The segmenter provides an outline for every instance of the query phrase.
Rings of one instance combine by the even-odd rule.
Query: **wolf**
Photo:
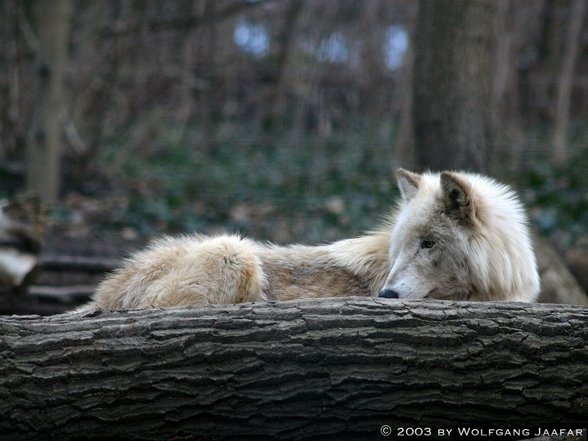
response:
[[[481,175],[454,171],[415,173],[399,168],[395,174],[401,196],[396,206],[377,229],[362,236],[317,246],[294,245],[284,246],[256,242],[238,235],[225,234],[213,236],[197,235],[161,238],[128,259],[99,285],[91,303],[82,309],[117,310],[298,299],[303,298],[343,296],[368,296],[403,299],[445,299],[479,301],[534,301],[539,293],[539,278],[526,213],[516,194],[507,186]]]

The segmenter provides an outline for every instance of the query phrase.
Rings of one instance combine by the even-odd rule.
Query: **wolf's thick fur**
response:
[[[379,229],[364,236],[319,246],[279,246],[259,243],[233,235],[207,236],[198,235],[156,240],[148,249],[136,254],[98,287],[93,303],[84,308],[109,310],[289,299],[332,296],[376,296],[406,298],[435,298],[469,300],[534,301],[539,291],[539,280],[524,210],[514,193],[507,187],[480,175],[452,172],[416,174],[400,169],[397,176],[402,198],[397,207]]]

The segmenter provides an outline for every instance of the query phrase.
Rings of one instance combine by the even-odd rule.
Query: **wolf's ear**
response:
[[[408,201],[414,197],[417,193],[420,182],[421,176],[401,168],[398,168],[396,172],[397,183],[401,193],[402,197],[405,201]]]
[[[443,200],[447,214],[453,218],[461,220],[472,220],[475,214],[475,208],[472,202],[472,194],[471,185],[462,177],[455,173],[449,172],[442,172],[440,176],[441,185],[443,196]]]

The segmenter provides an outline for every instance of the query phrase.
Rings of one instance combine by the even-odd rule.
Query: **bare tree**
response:
[[[564,165],[567,160],[567,135],[570,118],[570,109],[574,72],[579,52],[581,32],[586,13],[587,0],[572,0],[571,7],[569,13],[569,24],[561,66],[557,82],[557,90],[555,112],[555,124],[553,138],[553,144],[555,156],[555,160],[558,165]]]
[[[420,3],[415,34],[415,58],[413,91],[414,97],[414,109],[413,114],[417,165],[422,168],[445,169],[455,168],[479,171],[487,169],[492,144],[490,114],[493,54],[492,43],[495,5],[493,0],[427,0]]]
[[[402,74],[399,86],[401,93],[402,110],[401,112],[398,130],[399,134],[397,138],[395,153],[395,162],[397,166],[403,167],[409,169],[415,169],[415,149],[413,113],[413,107],[414,51],[414,45],[410,45],[408,49],[402,70]],[[418,8],[418,3],[414,3],[410,20],[408,32],[411,37],[410,40],[414,42],[415,22],[414,17]]]
[[[68,45],[72,8],[71,0],[37,0],[34,4],[34,9],[39,47],[38,60],[38,84],[35,120],[27,153],[27,185],[29,190],[40,196],[43,201],[51,203],[57,200],[59,190],[60,170],[60,162],[62,150],[62,141],[61,118],[65,104],[64,93],[65,70],[67,62]]]

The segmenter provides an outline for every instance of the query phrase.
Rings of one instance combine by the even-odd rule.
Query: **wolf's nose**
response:
[[[398,292],[394,291],[395,290],[384,288],[386,289],[382,289],[379,293],[379,297],[386,298],[399,298],[399,296]]]

